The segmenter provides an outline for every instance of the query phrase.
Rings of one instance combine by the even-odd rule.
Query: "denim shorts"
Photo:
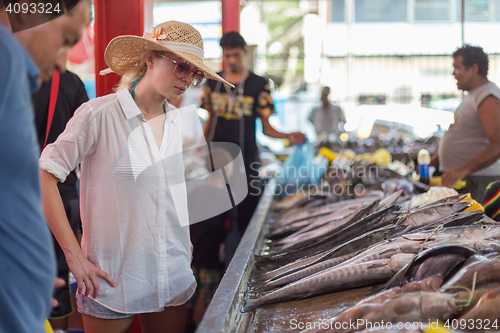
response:
[[[87,297],[82,294],[76,294],[77,302],[77,308],[78,312],[84,314],[103,319],[122,319],[131,317],[135,314],[129,314],[119,313],[111,310],[100,304],[94,300],[89,297]]]

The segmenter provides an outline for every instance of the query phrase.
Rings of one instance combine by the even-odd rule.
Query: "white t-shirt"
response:
[[[81,162],[80,202],[83,229],[82,246],[83,253],[96,266],[111,275],[117,285],[115,289],[99,277],[100,291],[96,301],[114,311],[122,313],[140,313],[160,311],[166,306],[177,306],[185,303],[194,292],[196,284],[190,265],[190,246],[187,207],[187,199],[182,160],[181,118],[179,111],[170,105],[166,114],[150,121],[164,121],[164,135],[159,149],[155,142],[152,130],[126,88],[116,93],[92,100],[82,105],[54,144],[48,145],[43,152],[39,162],[41,169],[51,173],[61,181]]]

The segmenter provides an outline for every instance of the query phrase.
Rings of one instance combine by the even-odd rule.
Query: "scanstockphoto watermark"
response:
[[[305,184],[298,179],[284,184],[275,184],[275,186],[266,190],[266,194],[274,196],[283,197],[289,196],[295,194],[301,194],[309,199],[315,196],[322,195],[329,193],[336,196],[346,196],[351,197],[356,196],[356,197],[364,195],[366,192],[366,188],[362,183],[354,184],[349,180],[342,183],[338,183],[332,184],[328,183],[320,184]],[[253,195],[260,196],[263,190],[258,179],[250,180],[249,187],[252,189],[248,195]]]
[[[366,192],[366,188],[363,184],[358,182],[358,180],[369,176],[377,178],[379,170],[376,166],[372,165],[365,167],[350,168],[348,170],[336,168],[328,168],[327,166],[311,167],[313,164],[309,164],[298,167],[288,166],[285,171],[281,170],[276,175],[277,182],[274,188],[270,190],[272,195],[284,197],[297,193],[301,193],[309,198],[316,195],[322,195],[326,193],[330,193],[337,196],[346,196],[350,197],[357,196],[363,196]],[[250,177],[249,187],[251,188],[249,195],[253,195],[260,196],[262,191],[259,178],[252,173]],[[249,165],[252,170],[257,171],[260,164],[256,162]],[[321,179],[339,180],[339,182],[321,182]]]
[[[314,321],[300,321],[296,319],[292,319],[289,323],[289,328],[296,330],[322,329],[326,330],[349,331],[355,331],[368,329],[369,330],[373,329],[380,330],[402,329],[413,330],[436,329],[439,327],[439,320],[426,322],[428,323],[418,322],[400,322],[394,323],[382,320],[377,322],[374,322],[363,319],[344,321],[335,321],[332,319],[322,319]]]
[[[180,144],[162,145],[159,150],[154,148],[155,140],[150,128],[159,128],[164,127],[168,117],[175,117],[169,113],[148,120],[147,124],[140,121],[133,121],[127,142],[127,146],[113,166],[112,174],[118,174],[122,180],[125,169],[132,172],[126,179],[134,182],[133,186],[137,189],[137,193],[146,193],[153,197],[167,198],[169,209],[162,208],[161,214],[168,214],[170,222],[184,226],[200,222],[217,216],[232,209],[244,200],[248,193],[248,186],[245,166],[241,150],[237,144],[225,142],[213,142],[207,143],[203,138],[190,149],[181,149],[181,128],[177,126],[172,128],[170,136]],[[197,119],[196,108],[193,104],[179,110],[182,114],[191,113],[186,119]],[[186,171],[194,163],[198,171],[196,176],[186,179]],[[202,132],[201,123],[197,122],[194,126],[198,126],[200,134]]]
[[[331,167],[327,165],[318,165],[312,161],[307,161],[306,165],[296,166],[285,166],[278,171],[275,176],[277,179],[286,178],[290,179],[294,178],[305,179],[319,179],[323,178],[330,179],[360,179],[368,177],[379,179],[379,168],[375,165],[361,166],[344,168],[336,167]],[[260,167],[260,162],[254,162],[250,164],[250,169],[257,174]],[[258,176],[251,175],[250,177],[256,178]]]
[[[122,181],[125,170],[131,170],[133,177],[127,177],[126,180],[132,180],[139,193],[145,191],[151,195],[166,197],[171,204],[168,211],[162,208],[162,212],[170,214],[169,218],[172,222],[185,226],[210,219],[232,209],[244,200],[247,195],[261,195],[263,190],[257,174],[261,163],[251,163],[251,172],[247,175],[242,152],[237,144],[225,142],[205,142],[204,137],[193,147],[184,151],[180,145],[170,145],[164,149],[160,149],[163,153],[153,148],[155,140],[150,129],[142,122],[134,122],[129,135],[126,149],[121,154],[110,173],[117,175]],[[275,195],[282,197],[301,192],[307,196],[323,195],[327,192],[336,195],[361,196],[367,191],[362,184],[357,184],[363,177],[371,177],[379,171],[376,167],[358,167],[342,169],[325,165],[321,166],[310,161],[299,167],[286,167],[275,176],[280,180],[286,179],[285,183],[278,181],[273,190]],[[162,128],[166,121],[167,114],[148,120],[149,127]],[[190,105],[178,110],[183,114],[192,113],[187,119],[197,119],[196,106]],[[198,161],[195,168],[200,171],[193,177],[186,180],[185,175],[193,161]],[[322,178],[340,180],[331,182],[319,182]],[[180,128],[178,133],[171,132],[181,138]],[[200,132],[202,132],[201,123],[197,123]]]

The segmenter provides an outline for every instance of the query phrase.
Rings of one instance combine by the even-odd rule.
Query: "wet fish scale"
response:
[[[345,267],[335,268],[317,274],[297,281],[255,300],[249,300],[242,311],[246,312],[265,304],[297,299],[308,297],[315,295],[341,290],[380,283],[388,280],[393,274],[389,266],[390,259],[384,259]],[[375,268],[371,269],[368,268],[375,264],[379,265]]]
[[[335,258],[315,264],[309,267],[303,269],[297,272],[290,274],[271,282],[266,285],[266,288],[274,288],[285,285],[311,275],[315,273],[320,272],[331,267],[336,266],[340,264],[345,261],[343,257],[339,258]]]

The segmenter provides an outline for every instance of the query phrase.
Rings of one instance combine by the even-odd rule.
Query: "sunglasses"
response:
[[[178,61],[171,59],[160,53],[157,54],[160,55],[160,56],[171,61],[171,62],[175,64],[174,71],[174,76],[179,79],[184,79],[190,75],[192,72],[192,78],[191,76],[192,83],[194,86],[198,86],[203,80],[205,76],[204,72],[200,70],[192,70],[189,64],[187,63]]]

